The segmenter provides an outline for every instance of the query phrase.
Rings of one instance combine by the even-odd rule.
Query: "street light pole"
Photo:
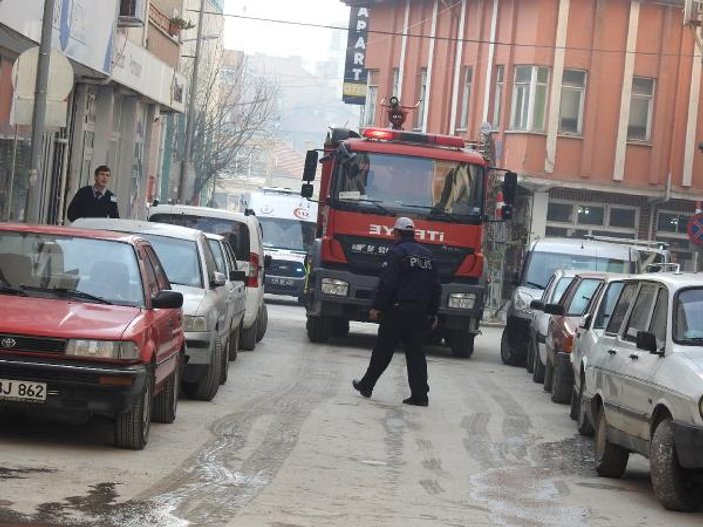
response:
[[[195,113],[195,93],[197,89],[198,74],[203,27],[203,20],[205,4],[205,0],[201,0],[198,17],[196,44],[193,67],[189,91],[188,95],[189,99],[186,117],[186,123],[184,157],[181,165],[180,178],[178,192],[178,201],[183,204],[187,195],[186,188],[190,180],[190,175],[193,171],[192,162],[192,155]]]
[[[39,169],[41,154],[43,147],[43,138],[45,131],[46,102],[49,68],[51,48],[53,15],[55,0],[44,0],[44,6],[40,46],[38,58],[32,121],[32,132],[30,149],[29,174],[27,185],[24,216],[24,221],[28,223],[38,223],[43,220],[43,215],[41,210],[44,179]]]

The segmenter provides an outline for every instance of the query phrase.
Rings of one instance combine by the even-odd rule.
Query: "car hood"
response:
[[[172,284],[173,290],[179,292],[183,295],[183,305],[182,307],[184,315],[191,316],[197,315],[206,293],[204,289],[195,287],[176,284]]]
[[[141,313],[141,309],[137,307],[91,303],[72,300],[28,297],[3,296],[0,305],[0,333],[29,335],[64,338],[120,339],[131,322]]]
[[[703,377],[703,348],[697,346],[690,349],[691,350],[682,351],[679,356],[683,359],[683,362],[687,363],[689,367],[696,371],[700,375]]]

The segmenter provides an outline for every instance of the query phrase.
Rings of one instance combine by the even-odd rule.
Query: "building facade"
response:
[[[684,0],[378,0],[367,2],[349,0],[348,6],[370,6],[369,38],[366,59],[368,74],[367,103],[362,124],[386,126],[378,107],[382,97],[398,96],[405,105],[420,104],[405,125],[419,131],[464,135],[469,140],[478,140],[482,123],[490,123],[495,165],[518,172],[527,210],[517,216],[522,219],[527,237],[599,235],[670,242],[675,259],[691,269],[696,263],[698,249],[687,240],[685,225],[703,197],[703,155],[697,148],[703,136],[703,109],[699,103],[701,83],[700,24],[694,11],[690,23],[683,23]]]

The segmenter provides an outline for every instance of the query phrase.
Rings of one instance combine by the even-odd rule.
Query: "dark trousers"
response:
[[[428,324],[427,310],[424,305],[396,306],[384,312],[379,325],[377,342],[373,350],[368,368],[360,383],[365,388],[372,390],[380,377],[388,366],[399,343],[403,342],[406,358],[408,380],[412,397],[421,400],[426,399],[428,390],[427,379],[427,367],[425,355],[422,345]]]

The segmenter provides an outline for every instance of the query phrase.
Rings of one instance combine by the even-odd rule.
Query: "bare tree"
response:
[[[196,110],[194,126],[193,161],[196,176],[192,201],[197,204],[202,190],[210,184],[216,183],[219,176],[224,173],[233,172],[238,153],[245,149],[248,142],[255,134],[267,131],[271,123],[278,90],[276,86],[267,78],[258,74],[249,67],[245,55],[237,53],[225,52],[220,54],[210,64],[206,64],[202,73],[203,83],[196,94]]]

